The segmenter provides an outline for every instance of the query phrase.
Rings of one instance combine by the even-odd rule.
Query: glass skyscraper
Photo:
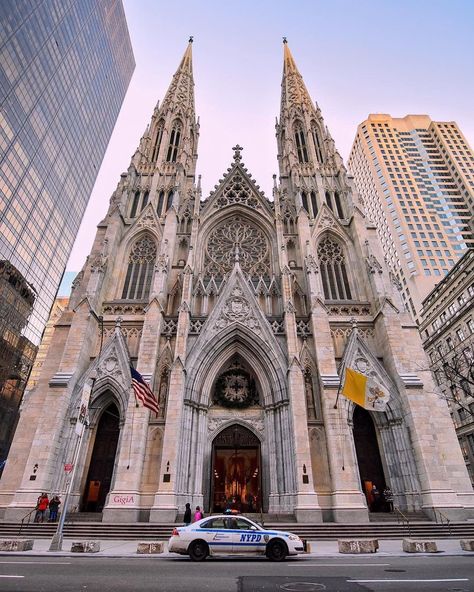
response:
[[[11,417],[21,397],[22,381],[29,368],[24,353],[34,351],[38,345],[112,132],[135,66],[122,0],[3,0],[0,5],[0,258],[2,273],[0,285],[0,371],[0,423],[5,421],[5,404]],[[0,432],[0,462],[5,452],[5,434]]]

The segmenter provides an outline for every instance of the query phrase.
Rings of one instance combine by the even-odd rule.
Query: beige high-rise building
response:
[[[371,114],[358,128],[348,163],[351,170],[366,214],[376,225],[387,263],[401,285],[404,303],[419,323],[422,302],[440,279],[446,275],[468,248],[474,246],[473,228],[474,204],[474,153],[455,122],[434,122],[426,115],[408,115],[403,118],[393,118],[387,114]]]

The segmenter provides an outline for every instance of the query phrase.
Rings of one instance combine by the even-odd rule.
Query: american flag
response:
[[[130,367],[131,374],[132,380],[132,387],[135,395],[138,400],[141,401],[144,406],[145,407],[158,414],[159,412],[159,406],[154,394],[150,388],[146,383],[140,373],[132,367]]]

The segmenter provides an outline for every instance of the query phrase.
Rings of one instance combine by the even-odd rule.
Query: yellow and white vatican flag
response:
[[[388,402],[390,398],[388,390],[381,386],[373,377],[369,377],[351,368],[346,368],[344,383],[341,392],[344,396],[360,406],[370,411],[385,411]]]

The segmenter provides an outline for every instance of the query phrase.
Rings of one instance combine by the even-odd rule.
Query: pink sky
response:
[[[455,120],[472,146],[474,137],[473,107],[474,85],[472,74],[474,3],[469,0],[402,0],[396,1],[308,0],[304,1],[242,0],[238,2],[185,0],[173,3],[150,0],[123,0],[137,65],[66,270],[78,271],[89,253],[98,223],[104,216],[120,175],[126,169],[158,99],[162,99],[185,49],[189,35],[194,35],[193,57],[197,114],[201,121],[198,174],[202,174],[203,198],[214,187],[232,160],[232,146],[239,142],[244,148],[243,161],[267,196],[271,197],[272,174],[278,173],[274,127],[279,108],[282,61],[282,36],[286,34],[291,49],[313,100],[317,101],[342,157],[347,160],[357,125],[371,113],[389,113],[397,118],[412,113],[425,113],[435,120]]]

